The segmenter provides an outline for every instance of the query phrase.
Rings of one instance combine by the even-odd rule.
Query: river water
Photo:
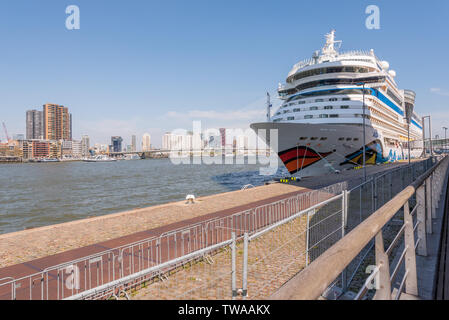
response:
[[[245,184],[260,185],[276,177],[287,174],[286,169],[280,169],[276,176],[260,176],[259,171],[260,165],[249,164],[239,165],[204,165],[175,165],[168,159],[151,159],[147,160],[123,161],[99,163],[74,162],[11,164],[0,164],[0,234],[96,216],[186,199],[186,194],[193,194],[197,197],[241,189]]]

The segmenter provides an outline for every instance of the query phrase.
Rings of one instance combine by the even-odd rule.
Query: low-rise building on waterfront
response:
[[[17,140],[13,140],[7,143],[0,143],[0,157],[3,158],[11,157],[22,158],[23,154],[22,148],[19,141]]]

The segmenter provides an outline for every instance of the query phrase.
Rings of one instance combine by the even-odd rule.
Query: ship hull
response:
[[[272,130],[278,130],[278,144],[276,152],[290,174],[300,177],[316,176],[340,171],[363,165],[363,126],[355,124],[313,124],[291,123],[279,123],[268,122],[264,123],[255,123],[250,126],[263,141],[267,143],[266,134]],[[365,128],[366,147],[366,164],[370,165],[401,160],[408,158],[408,151],[400,145],[393,147],[386,147],[383,143],[383,139],[372,126],[368,125]],[[413,150],[411,158],[419,156],[421,151]],[[273,143],[269,146],[273,149]]]

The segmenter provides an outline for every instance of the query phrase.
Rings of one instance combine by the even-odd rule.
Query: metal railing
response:
[[[379,208],[348,230],[349,232],[303,270],[290,279],[278,290],[269,297],[273,299],[316,299],[323,295],[328,294],[330,287],[339,285],[344,293],[351,281],[347,276],[348,269],[356,262],[357,268],[351,269],[359,278],[363,278],[357,270],[362,263],[359,258],[361,254],[366,258],[371,255],[366,252],[368,247],[375,249],[370,260],[365,263],[371,273],[364,279],[357,279],[361,283],[357,288],[355,299],[371,298],[378,299],[400,299],[404,292],[410,295],[418,296],[416,261],[416,255],[427,256],[427,234],[432,233],[432,219],[436,217],[436,211],[445,183],[449,161],[449,157],[445,157],[420,175],[415,181],[410,183],[406,188],[399,192],[398,179],[387,178],[387,188],[379,189],[379,183],[374,182],[372,204],[373,208]],[[422,170],[428,167],[429,163],[422,166]],[[388,201],[388,192],[393,198]],[[406,177],[402,183],[408,182]]]
[[[183,266],[199,260],[210,260],[209,256],[214,254],[218,249],[227,247],[234,231],[239,241],[246,232],[252,234],[283,220],[306,208],[321,202],[339,193],[346,188],[346,183],[340,183],[329,187],[299,194],[288,198],[237,213],[228,216],[211,219],[167,232],[160,235],[111,249],[53,266],[36,273],[18,278],[11,278],[0,280],[0,299],[43,300],[55,300],[71,298],[93,299],[113,297],[128,288],[136,286],[146,282],[166,279],[166,274]]]
[[[432,159],[401,166],[387,172],[376,175],[366,182],[348,191],[344,190],[333,197],[309,207],[286,219],[282,220],[271,226],[249,236],[248,252],[243,252],[247,258],[247,279],[248,287],[243,289],[251,299],[263,299],[268,297],[276,291],[280,286],[321,256],[326,251],[367,218],[378,208],[402,190],[433,165]],[[346,291],[350,286],[356,285],[360,270],[369,259],[372,246],[370,243],[347,267],[333,284]]]

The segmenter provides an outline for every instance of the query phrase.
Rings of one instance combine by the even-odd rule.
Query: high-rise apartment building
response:
[[[226,130],[225,128],[221,128],[219,129],[221,138],[221,145],[223,149],[226,145]]]
[[[90,143],[90,139],[88,135],[84,135],[82,136],[81,147],[81,153],[83,157],[87,157],[89,155]]]
[[[151,149],[151,138],[150,134],[146,133],[145,133],[142,138],[142,150],[143,152],[150,151]]]
[[[132,152],[136,152],[137,151],[136,136],[134,135],[132,135],[131,142],[131,150]]]
[[[174,151],[190,151],[192,150],[193,142],[193,136],[192,132],[187,132],[184,134],[175,134],[167,132],[162,138],[162,148],[163,150]]]
[[[164,134],[162,138],[162,149],[165,150],[170,150],[172,149],[173,139],[174,141],[174,136],[172,133],[168,132]]]
[[[43,139],[43,113],[42,111],[34,110],[28,110],[26,113],[26,138],[29,139]]]
[[[122,152],[122,144],[123,140],[122,137],[118,136],[115,136],[111,137],[111,147],[109,151],[110,152]]]
[[[71,119],[71,115],[68,110],[68,108],[60,105],[50,104],[45,104],[43,107],[43,138],[46,140],[72,140],[71,125],[72,121]]]

